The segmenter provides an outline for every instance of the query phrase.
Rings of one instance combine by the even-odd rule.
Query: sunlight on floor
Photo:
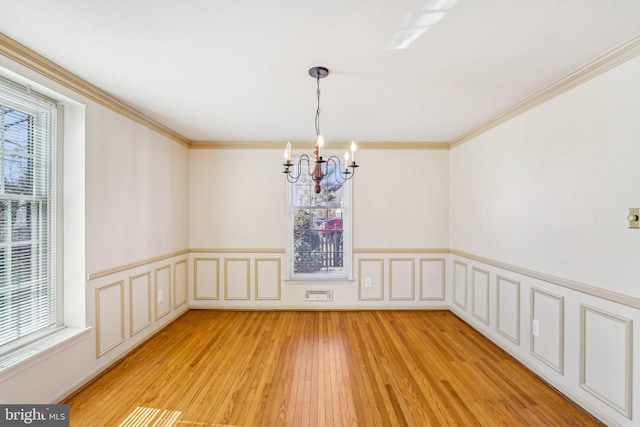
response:
[[[121,427],[168,427],[191,426],[216,427],[241,427],[224,424],[197,422],[182,420],[178,420],[183,411],[172,411],[155,408],[140,407],[136,407],[134,411],[118,426]]]

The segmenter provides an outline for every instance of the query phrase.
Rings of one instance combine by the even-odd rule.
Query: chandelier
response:
[[[283,173],[286,175],[288,182],[293,183],[297,182],[300,177],[305,166],[308,173],[315,183],[315,193],[320,193],[321,189],[321,182],[328,173],[331,167],[336,171],[335,176],[338,184],[342,184],[353,177],[355,173],[355,168],[360,167],[355,161],[356,144],[352,140],[350,148],[351,155],[348,149],[344,155],[344,170],[340,159],[336,156],[331,156],[326,159],[323,158],[323,151],[324,141],[320,131],[320,80],[328,76],[329,70],[324,67],[317,66],[309,69],[309,75],[316,79],[317,87],[316,93],[317,99],[317,106],[315,118],[315,124],[316,136],[314,152],[314,164],[312,170],[309,156],[305,154],[301,155],[296,164],[292,163],[291,154],[291,143],[288,141],[284,155],[285,160]]]

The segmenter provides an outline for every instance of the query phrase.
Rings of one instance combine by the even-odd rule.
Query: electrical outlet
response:
[[[158,299],[158,303],[162,303],[164,301],[164,297],[163,290],[159,289],[161,290],[158,290],[157,299]]]
[[[368,278],[365,278],[365,287],[367,288],[371,288],[372,286],[372,279],[370,277],[366,277]]]
[[[533,336],[538,337],[539,337],[540,333],[539,326],[539,322],[537,319],[533,319],[532,324],[532,332]]]

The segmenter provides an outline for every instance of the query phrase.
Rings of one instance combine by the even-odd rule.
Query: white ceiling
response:
[[[234,1],[204,0],[0,0],[0,31],[193,141],[312,141],[315,136],[316,82],[306,73],[311,66],[322,65],[330,69],[330,75],[321,82],[321,131],[328,142],[357,141],[450,141],[640,33],[640,1],[636,0],[255,0]],[[397,49],[404,42],[407,48]]]

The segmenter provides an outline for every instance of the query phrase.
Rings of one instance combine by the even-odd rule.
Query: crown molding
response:
[[[162,124],[150,118],[104,91],[56,64],[39,54],[0,32],[0,54],[42,75],[47,78],[68,88],[98,103],[186,147],[191,147],[188,139]]]
[[[639,55],[640,55],[640,34],[579,68],[567,76],[555,82],[538,92],[534,94],[477,127],[450,141],[449,148],[454,148],[525,112],[582,84]]]
[[[447,142],[432,142],[426,141],[424,142],[364,142],[358,143],[358,148],[369,150],[448,150],[450,144]]]
[[[287,142],[276,142],[270,141],[266,142],[252,141],[190,141],[190,147],[194,149],[280,149],[284,150]],[[371,150],[449,150],[449,142],[365,142],[357,142],[358,149]],[[324,145],[324,149],[329,150],[335,150],[344,149],[349,147],[350,142],[331,142]],[[299,150],[308,149],[313,147],[313,142],[291,142],[292,150]]]
[[[280,149],[284,150],[286,146],[286,142],[279,142],[267,141],[263,142],[257,141],[190,141],[190,147],[193,149]],[[297,148],[293,145],[292,143],[293,148]]]

